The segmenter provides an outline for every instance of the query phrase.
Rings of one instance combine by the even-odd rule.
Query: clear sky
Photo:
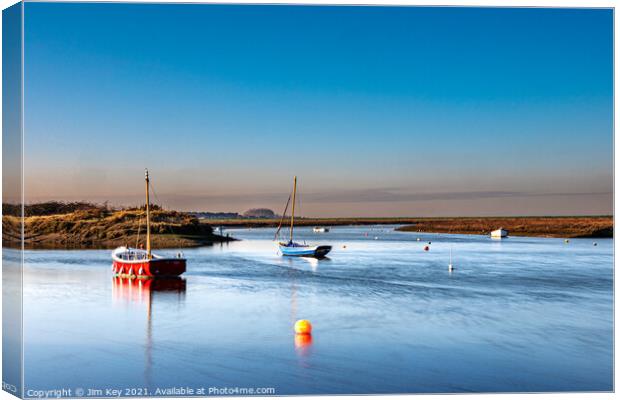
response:
[[[57,199],[108,201],[114,204],[136,204],[142,199],[143,169],[149,167],[158,199],[167,207],[185,210],[240,211],[253,207],[283,208],[295,173],[299,178],[303,216],[361,216],[607,214],[612,213],[613,169],[613,12],[608,9],[552,9],[178,5],[154,4],[69,4],[32,2],[25,6],[25,85],[26,201]]]

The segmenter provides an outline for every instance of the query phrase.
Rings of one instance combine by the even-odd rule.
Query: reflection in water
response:
[[[152,387],[151,372],[152,363],[153,333],[153,299],[162,295],[168,297],[172,295],[176,297],[179,303],[183,302],[185,298],[186,286],[186,280],[180,277],[168,278],[146,279],[133,279],[114,276],[113,279],[112,290],[113,298],[122,302],[146,304],[147,319],[146,330],[145,355],[145,382],[148,387]]]
[[[311,353],[312,343],[312,334],[295,334],[294,340],[294,344],[297,355],[299,356],[304,367],[308,367],[307,358]],[[291,329],[297,320],[297,286],[296,279],[292,277],[291,282]],[[313,264],[315,269],[318,264],[318,260],[314,259],[317,264]]]
[[[301,356],[306,356],[310,354],[313,339],[311,334],[295,334],[295,338],[294,340],[296,352]]]
[[[312,257],[301,257],[301,259],[309,264],[312,271],[316,273],[318,269],[319,264],[323,264],[323,263],[331,261],[332,260],[328,257],[324,257],[320,259],[319,259]]]
[[[172,278],[144,279],[135,279],[123,278],[119,276],[114,276],[113,279],[112,291],[113,299],[119,301],[145,303],[148,305],[148,311],[149,315],[154,293],[169,294],[177,294],[180,303],[183,299],[186,291],[186,280],[180,277]]]
[[[183,250],[193,266],[186,276],[188,288],[183,290],[184,282],[171,282],[181,289],[163,290],[168,282],[110,280],[109,251],[26,251],[24,271],[25,377],[32,389],[63,387],[156,387],[223,385],[246,387],[275,387],[279,395],[418,392],[613,391],[613,240],[599,240],[573,239],[568,246],[560,239],[516,238],[496,242],[485,236],[437,235],[400,232],[382,233],[378,241],[362,236],[368,227],[335,227],[326,238],[333,247],[331,261],[319,260],[316,272],[310,269],[311,260],[282,258],[275,253],[271,230],[236,230],[234,236],[243,239],[222,250],[217,246]],[[293,327],[297,319],[307,319],[315,325],[312,337],[296,337]],[[456,269],[451,276],[447,272],[451,247]],[[430,240],[434,244],[431,253],[421,252],[421,246]],[[299,232],[311,240],[311,228]]]
[[[230,248],[229,247],[229,243],[231,242],[219,242],[218,245],[219,245],[219,249],[222,250]]]

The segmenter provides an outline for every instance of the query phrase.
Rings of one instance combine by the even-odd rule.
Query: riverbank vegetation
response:
[[[144,208],[115,209],[107,206],[88,203],[74,203],[48,202],[25,206],[24,231],[25,248],[112,248],[123,245],[138,247],[145,245],[146,221]],[[194,217],[182,212],[163,210],[153,204],[151,212],[151,242],[153,248],[176,248],[193,247],[234,240],[229,237],[214,234],[211,226]],[[21,227],[19,215],[19,207],[3,204],[3,246],[19,248]]]
[[[488,235],[491,231],[501,227],[507,230],[511,236],[555,237],[576,238],[613,238],[613,216],[587,217],[578,216],[576,217],[499,217],[477,218],[435,218],[421,219],[412,224],[400,227],[398,231],[419,232],[426,232]]]

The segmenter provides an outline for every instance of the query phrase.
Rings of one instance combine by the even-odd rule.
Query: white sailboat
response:
[[[294,178],[294,183],[292,195],[292,207],[290,223],[290,236],[288,242],[279,242],[280,253],[284,256],[308,257],[323,258],[331,251],[332,246],[326,245],[321,245],[313,246],[305,244],[301,244],[294,241],[294,221],[296,197],[297,181],[296,175]],[[291,199],[290,196],[286,206],[275,235],[274,240],[276,239],[281,229],[283,221]]]

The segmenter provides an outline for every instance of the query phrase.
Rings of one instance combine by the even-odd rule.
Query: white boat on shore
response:
[[[492,231],[490,235],[493,238],[504,238],[508,236],[508,231],[503,229],[504,228],[499,228],[499,229]]]

